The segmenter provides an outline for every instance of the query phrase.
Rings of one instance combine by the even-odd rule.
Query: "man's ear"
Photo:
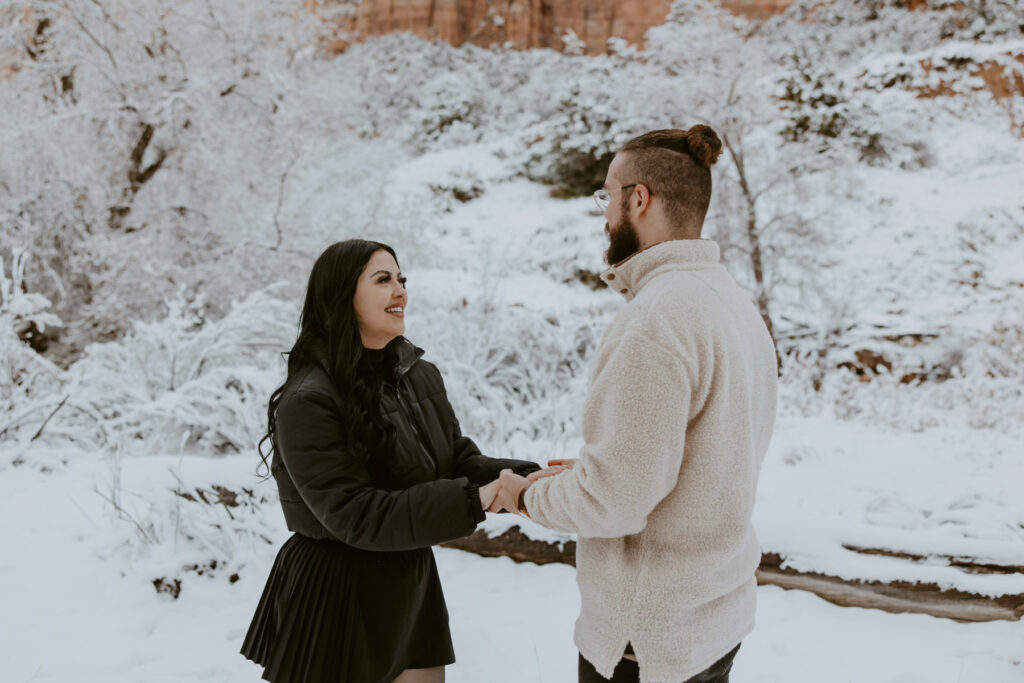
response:
[[[632,202],[640,215],[644,214],[650,206],[651,200],[651,196],[647,187],[642,184],[638,184],[633,188],[633,193]]]

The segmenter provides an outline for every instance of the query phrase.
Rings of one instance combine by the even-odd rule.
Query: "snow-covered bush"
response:
[[[530,440],[549,440],[575,436],[579,430],[578,421],[589,375],[589,362],[608,316],[586,315],[583,311],[560,318],[517,305],[499,305],[491,298],[486,296],[473,302],[436,300],[426,304],[433,313],[409,334],[414,343],[419,339],[442,372],[449,396],[461,421],[463,431],[485,447],[508,455],[508,445],[520,437]]]
[[[49,311],[50,303],[43,295],[25,291],[24,275],[29,259],[27,252],[15,249],[8,263],[0,258],[0,387],[0,437],[13,442],[20,429],[30,427],[37,431],[60,401],[53,393],[61,384],[63,372],[34,350],[30,344],[35,336],[45,334],[48,328],[61,326],[61,320]]]
[[[307,46],[309,23],[284,3],[209,3],[191,0],[170,6],[115,0],[80,3],[33,0],[17,11],[0,13],[0,51],[13,55],[18,68],[0,82],[0,108],[4,113],[0,172],[0,252],[21,244],[38,254],[26,275],[28,287],[49,297],[73,335],[91,327],[70,324],[82,319],[116,335],[131,327],[120,320],[126,306],[132,315],[148,316],[182,284],[193,285],[210,273],[194,273],[216,259],[221,271],[233,269],[226,298],[234,299],[268,281],[249,278],[260,271],[241,266],[252,249],[269,251],[264,262],[274,260],[273,249],[280,245],[282,195],[290,172],[307,148],[301,132],[309,125],[323,126],[322,111],[311,102],[292,107],[296,75],[302,59],[296,51]]]
[[[949,18],[948,14],[938,11],[914,12],[902,3],[885,0],[796,0],[784,13],[767,21],[764,30],[776,35],[780,44],[798,45],[823,61],[850,63],[869,56],[879,50],[907,53],[927,48],[942,39],[943,28]]]
[[[472,144],[486,126],[493,102],[488,96],[489,87],[486,80],[496,58],[489,52],[468,46],[461,50],[440,42],[429,42],[407,34],[383,35],[365,44],[352,46],[338,61],[359,65],[352,75],[363,108],[355,127],[364,138],[375,139],[385,135],[388,140],[400,142],[416,152],[422,152],[451,137],[451,144]]]
[[[95,491],[106,501],[113,523],[104,548],[105,553],[119,555],[135,576],[151,582],[157,592],[175,598],[197,580],[215,580],[233,583],[243,576],[250,560],[266,552],[268,546],[277,544],[285,530],[282,517],[277,513],[276,491],[250,477],[239,478],[240,467],[226,462],[184,457],[163,457],[165,467],[153,467],[153,459],[131,460],[113,452],[108,458],[109,469]]]
[[[1024,36],[1024,5],[1015,0],[928,0],[929,11],[940,12],[943,18],[942,31],[942,38],[957,38],[981,41],[996,39],[1012,39]]]
[[[785,103],[788,121],[782,131],[784,137],[792,143],[813,135],[822,138],[834,138],[840,135],[848,124],[847,102],[848,98],[845,84],[828,71],[815,71],[813,63],[804,55],[796,51],[791,57],[791,71],[780,79],[781,92],[778,97]]]
[[[180,297],[169,303],[169,314],[161,320],[138,323],[122,340],[89,346],[84,357],[70,368],[67,390],[73,403],[84,408],[97,424],[104,439],[93,446],[133,453],[172,453],[197,451],[207,453],[253,452],[265,428],[266,401],[283,376],[283,365],[277,353],[289,348],[295,336],[296,305],[282,301],[263,290],[234,305],[222,319],[205,320],[201,300],[189,302]],[[80,424],[55,419],[59,427],[65,427],[69,438],[90,432]]]
[[[485,184],[482,178],[471,169],[465,170],[454,169],[441,177],[437,178],[434,182],[430,183],[430,188],[436,197],[445,199],[446,205],[445,210],[450,212],[454,202],[465,204],[481,196],[485,190]]]
[[[992,430],[1008,434],[1019,432],[1024,415],[1024,308],[1019,305],[1009,307],[991,329],[967,337],[947,329],[945,336],[935,334],[923,339],[918,335],[897,341],[880,338],[864,338],[859,348],[852,348],[837,337],[815,350],[793,350],[787,358],[782,383],[783,411],[805,416],[827,413],[841,419],[861,422],[873,428],[896,432],[944,428]]]
[[[44,296],[38,293],[25,291],[25,268],[30,259],[27,252],[16,249],[10,256],[10,274],[6,272],[4,260],[0,260],[0,318],[3,322],[2,328],[5,332],[5,338],[14,338],[34,348],[37,337],[45,333],[48,327],[59,327],[62,323],[59,317],[50,312],[51,302]]]
[[[564,93],[554,111],[541,122],[524,132],[530,154],[527,164],[527,170],[530,177],[555,186],[557,194],[564,197],[586,196],[601,186],[617,147],[625,140],[624,119],[617,114],[615,105],[605,93],[577,86]]]

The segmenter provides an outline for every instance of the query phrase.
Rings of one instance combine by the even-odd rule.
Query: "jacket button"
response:
[[[620,290],[620,293],[625,294],[629,291],[628,290],[627,288],[624,288]]]
[[[615,275],[614,273],[610,273],[607,275],[607,279],[609,280],[613,280],[615,279]]]

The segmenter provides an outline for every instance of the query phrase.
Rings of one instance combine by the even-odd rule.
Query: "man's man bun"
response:
[[[717,134],[711,127],[703,124],[697,124],[685,131],[684,136],[686,140],[689,155],[699,164],[706,168],[710,167],[715,164],[721,154],[722,144]]]

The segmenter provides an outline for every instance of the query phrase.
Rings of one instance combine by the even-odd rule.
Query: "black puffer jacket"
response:
[[[396,428],[395,451],[385,457],[373,455],[368,459],[347,449],[339,404],[343,400],[322,364],[315,363],[289,377],[277,409],[276,446],[272,468],[289,530],[314,538],[332,538],[362,550],[394,551],[425,547],[470,534],[484,517],[478,497],[478,487],[495,479],[502,469],[509,468],[523,475],[540,468],[533,462],[485,457],[470,438],[463,435],[446,395],[441,375],[434,365],[420,359],[424,352],[400,336],[387,347],[395,361],[383,391],[382,413]]]

